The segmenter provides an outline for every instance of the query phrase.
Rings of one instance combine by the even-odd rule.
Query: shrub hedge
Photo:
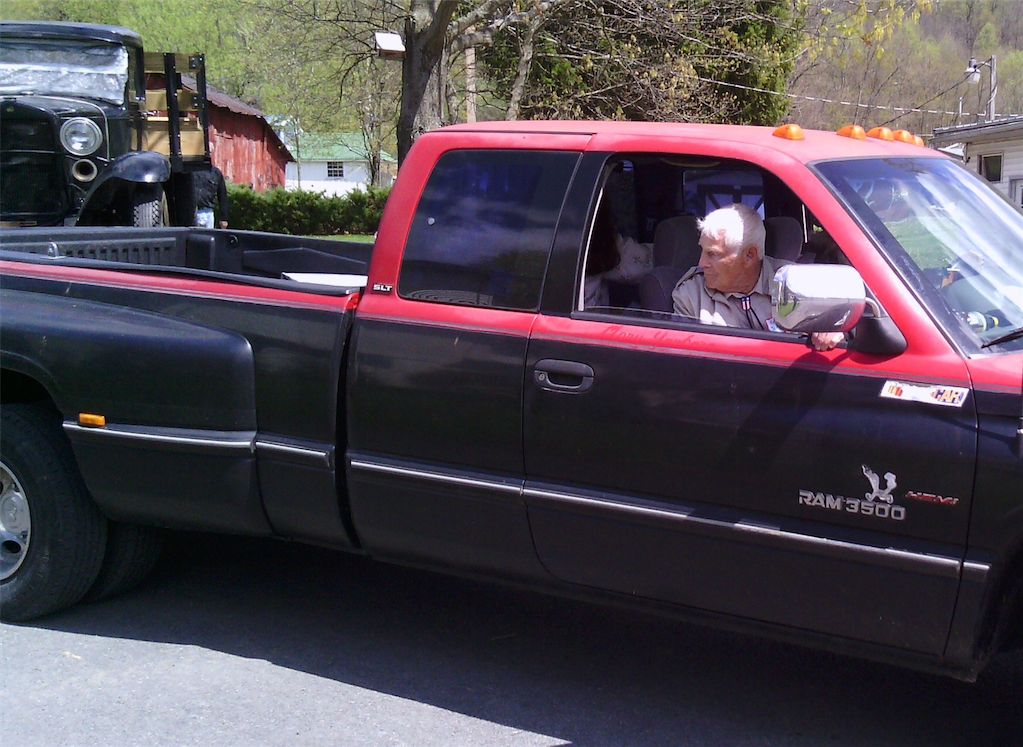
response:
[[[250,186],[230,184],[228,188],[230,203],[230,227],[242,230],[253,230],[298,235],[372,234],[377,231],[384,206],[391,190],[371,187],[365,190],[357,190],[342,196],[327,196],[322,193],[299,190],[272,189],[258,194]]]

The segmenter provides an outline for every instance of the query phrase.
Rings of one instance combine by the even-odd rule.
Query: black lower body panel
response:
[[[537,559],[521,493],[522,480],[397,460],[350,452],[348,456],[348,486],[353,520],[364,548],[374,557],[448,568],[474,574],[522,579],[550,579]]]
[[[89,428],[66,422],[64,428],[70,440],[84,479],[99,507],[111,518],[121,521],[177,528],[211,530],[268,536],[271,530],[262,506],[258,485],[254,445],[255,433],[246,431],[204,431],[164,428],[119,427]]]

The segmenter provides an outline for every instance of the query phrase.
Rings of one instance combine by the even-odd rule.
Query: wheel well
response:
[[[989,597],[984,629],[980,641],[980,650],[992,653],[999,651],[1019,649],[1023,646],[1023,547],[1018,547],[1000,575],[995,592]]]
[[[3,404],[16,403],[27,403],[40,402],[47,403],[56,409],[51,396],[48,392],[39,382],[27,375],[8,369],[2,369],[0,373],[0,400]]]

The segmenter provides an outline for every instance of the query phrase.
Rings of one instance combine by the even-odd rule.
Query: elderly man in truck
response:
[[[789,262],[764,255],[766,232],[760,216],[751,208],[740,202],[710,212],[699,224],[701,255],[698,265],[692,268],[680,279],[672,294],[674,312],[707,324],[773,331],[781,331],[772,318],[770,283],[777,269]],[[818,351],[830,350],[844,340],[843,333],[813,333],[810,344]]]

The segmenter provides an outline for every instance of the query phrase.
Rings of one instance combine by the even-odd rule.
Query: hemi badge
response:
[[[372,287],[373,292],[388,293],[392,292],[393,286],[389,284],[375,283]]]
[[[78,417],[79,425],[86,427],[94,427],[101,428],[106,426],[106,421],[105,416],[96,414],[86,413],[80,413]]]
[[[923,385],[889,380],[885,382],[880,393],[881,397],[949,407],[961,408],[964,404],[969,392],[968,388],[938,385]]]

